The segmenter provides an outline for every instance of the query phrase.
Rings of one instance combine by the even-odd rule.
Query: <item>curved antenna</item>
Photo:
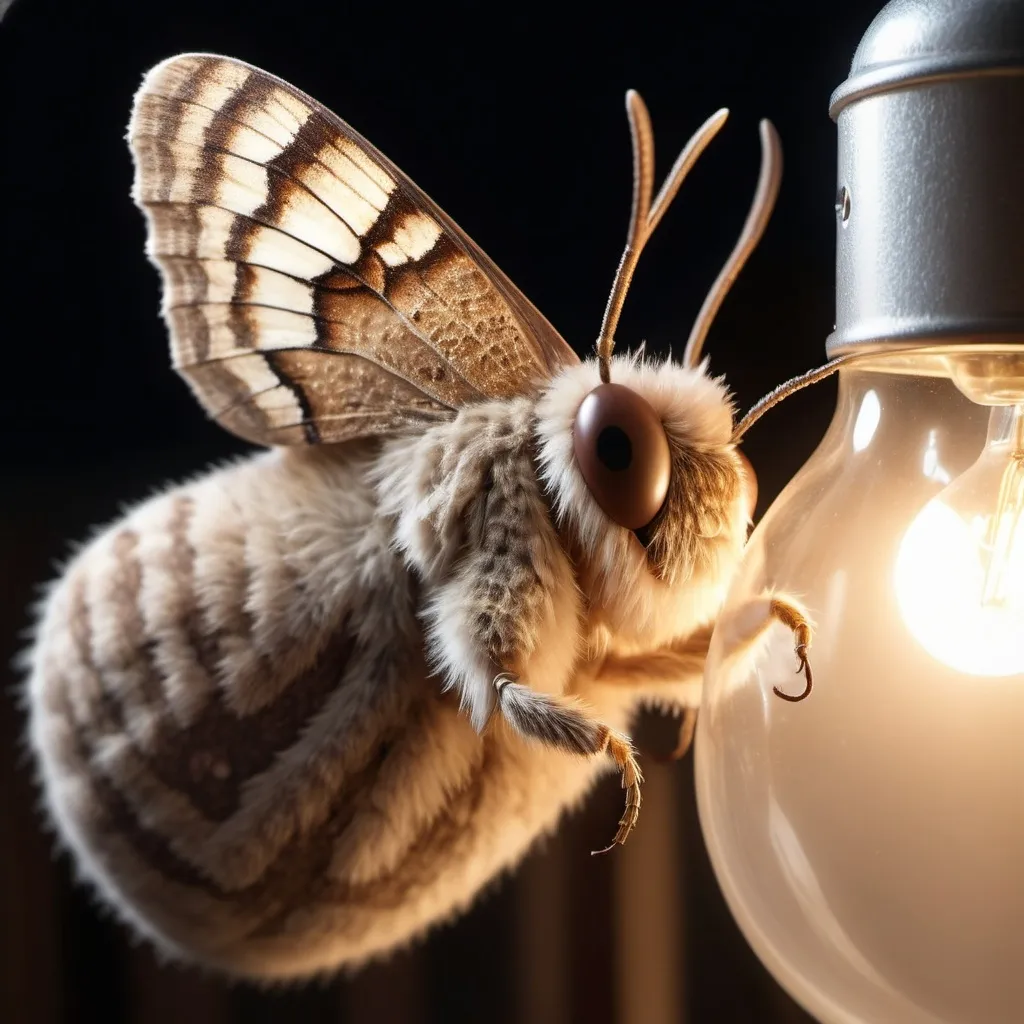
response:
[[[762,120],[759,124],[762,155],[759,177],[753,200],[738,240],[707,295],[690,332],[683,357],[683,365],[693,367],[699,362],[703,345],[711,325],[724,299],[751,253],[760,241],[771,215],[780,187],[782,171],[782,149],[778,134],[769,120]]]
[[[835,358],[819,367],[791,379],[780,385],[761,399],[747,412],[736,426],[730,439],[731,443],[738,443],[754,423],[773,407],[794,393],[826,378],[838,370],[853,357],[852,353]]]
[[[677,159],[653,202],[654,149],[653,132],[648,111],[639,94],[630,89],[625,96],[633,150],[633,193],[631,217],[626,243],[604,314],[596,346],[602,383],[610,381],[610,361],[614,345],[614,336],[628,289],[642,249],[673,199],[690,169],[728,117],[727,109],[718,110],[692,136]]]

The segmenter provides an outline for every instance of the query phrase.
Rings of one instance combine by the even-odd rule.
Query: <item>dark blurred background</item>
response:
[[[243,58],[291,81],[337,111],[393,159],[474,237],[581,353],[595,338],[629,217],[630,160],[622,93],[636,87],[649,103],[659,144],[659,178],[696,125],[722,104],[733,118],[696,168],[640,264],[618,334],[620,344],[681,353],[690,322],[743,221],[758,171],[757,119],[772,117],[786,148],[786,171],[774,223],[720,313],[706,349],[744,408],[785,378],[821,362],[833,318],[835,134],[826,106],[880,0],[849,0],[841,5],[742,0],[561,9],[555,4],[385,4],[286,0],[137,2],[17,0],[0,23],[0,195],[3,199],[0,433],[0,666],[0,1019],[13,1022],[336,1022],[630,1024],[809,1021],[756,961],[728,914],[703,849],[694,803],[692,762],[648,767],[645,812],[632,842],[612,857],[590,858],[622,803],[613,778],[513,875],[485,892],[469,915],[383,965],[305,989],[266,992],[162,965],[97,910],[40,828],[22,742],[16,674],[7,668],[20,643],[34,596],[73,541],[170,478],[181,478],[245,447],[207,421],[169,367],[155,272],[143,256],[143,220],[129,199],[131,167],[123,136],[134,90],[151,64],[180,50],[211,50]],[[760,513],[810,453],[831,417],[832,381],[794,398],[761,422],[745,444],[761,480]]]

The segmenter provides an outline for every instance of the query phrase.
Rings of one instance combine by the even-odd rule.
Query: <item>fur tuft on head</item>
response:
[[[605,647],[614,635],[616,647],[666,642],[710,621],[720,606],[745,541],[748,518],[741,463],[732,443],[733,407],[724,383],[706,375],[706,364],[693,368],[626,355],[612,359],[611,380],[636,390],[652,407],[663,423],[672,452],[672,480],[663,510],[649,528],[645,547],[634,533],[617,525],[604,513],[588,487],[575,458],[573,432],[577,412],[586,395],[601,382],[597,363],[591,360],[565,370],[548,387],[536,405],[538,453],[542,482],[551,502],[556,522],[573,554],[581,588],[588,599],[592,644]]]

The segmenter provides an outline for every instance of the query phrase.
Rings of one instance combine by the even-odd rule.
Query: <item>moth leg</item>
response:
[[[518,676],[509,672],[499,672],[492,682],[497,693],[497,707],[505,721],[520,735],[538,740],[552,747],[583,756],[591,756],[609,752],[621,774],[622,787],[626,792],[626,805],[614,838],[608,846],[592,853],[605,853],[624,843],[637,823],[641,802],[641,786],[643,778],[631,741],[625,736],[590,717],[584,705],[576,699],[536,692],[518,682]]]
[[[811,693],[813,686],[813,676],[807,654],[811,641],[812,634],[810,625],[804,615],[794,603],[782,597],[773,597],[769,607],[769,614],[793,632],[796,640],[795,651],[798,661],[797,674],[803,673],[805,681],[805,689],[797,695],[789,695],[773,685],[773,691],[779,698],[791,702],[798,702],[807,698]]]
[[[690,751],[694,739],[697,721],[698,709],[694,707],[685,707],[680,725],[676,745],[672,752],[666,757],[659,758],[660,761],[669,762],[680,760]]]
[[[696,729],[702,675],[714,624],[707,624],[654,650],[638,654],[619,655],[612,653],[607,655],[597,679],[598,683],[629,687],[649,698],[647,704],[676,715],[681,714],[675,747],[669,755],[657,754],[641,749],[644,756],[663,764],[682,759],[691,748]]]

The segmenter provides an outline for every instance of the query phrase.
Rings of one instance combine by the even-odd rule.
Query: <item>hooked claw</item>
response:
[[[807,698],[811,693],[813,686],[812,672],[806,654],[806,644],[800,643],[795,649],[799,662],[797,674],[803,672],[806,683],[804,690],[799,695],[789,695],[773,685],[773,692],[780,698],[789,702],[799,702]]]
[[[797,695],[790,695],[773,686],[774,694],[787,702],[800,702],[810,695],[813,685],[812,673],[807,656],[807,650],[811,641],[811,627],[805,616],[791,600],[776,596],[770,604],[770,615],[794,632],[796,639],[795,652],[799,661],[797,673],[803,672],[806,683],[803,692]]]

